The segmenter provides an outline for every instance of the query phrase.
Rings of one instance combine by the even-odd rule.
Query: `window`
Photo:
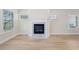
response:
[[[13,12],[7,9],[4,9],[3,12],[3,27],[4,31],[8,31],[13,29]]]
[[[71,15],[70,18],[70,23],[69,24],[70,28],[76,28],[78,25],[78,16],[74,15]]]

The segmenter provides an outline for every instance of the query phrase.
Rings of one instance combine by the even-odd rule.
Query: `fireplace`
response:
[[[44,38],[48,38],[49,34],[49,22],[46,20],[30,20],[29,25],[30,25],[29,28],[29,36],[31,36],[31,38],[34,38],[37,39],[35,38],[39,39]]]
[[[44,24],[34,24],[34,34],[44,34]]]

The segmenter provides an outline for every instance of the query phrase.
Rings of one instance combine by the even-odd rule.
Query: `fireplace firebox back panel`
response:
[[[44,34],[44,24],[34,24],[34,28],[33,31],[34,29],[34,34]]]

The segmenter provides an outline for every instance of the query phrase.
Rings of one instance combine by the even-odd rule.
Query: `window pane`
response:
[[[12,12],[8,10],[3,10],[3,24],[4,26],[3,27],[4,31],[12,30],[13,28],[13,12]]]

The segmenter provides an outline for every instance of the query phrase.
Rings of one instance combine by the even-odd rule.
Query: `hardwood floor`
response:
[[[79,36],[77,35],[68,35],[70,36],[64,35],[53,35],[51,36],[47,39],[33,39],[25,35],[20,35],[8,41],[7,42],[0,45],[0,50],[78,50],[79,48]]]

